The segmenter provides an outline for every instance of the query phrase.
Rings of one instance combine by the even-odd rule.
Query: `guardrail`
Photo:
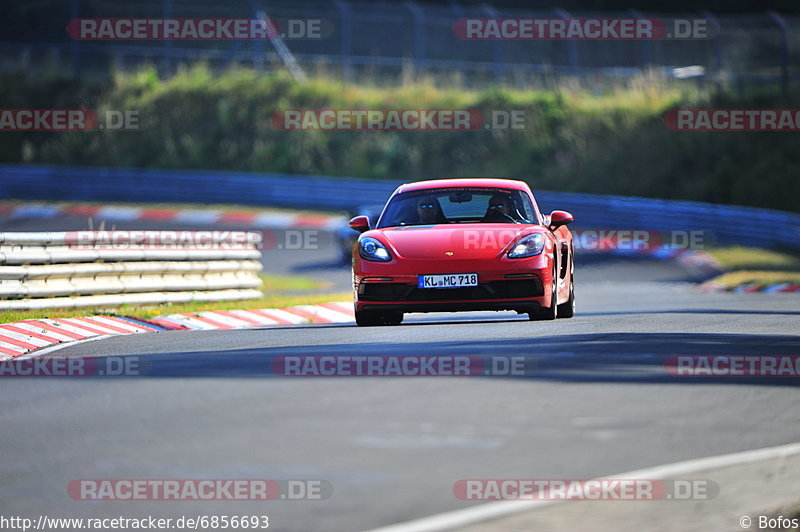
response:
[[[121,238],[113,232],[82,232],[0,233],[0,310],[28,310],[45,308],[110,307],[126,304],[147,304],[250,299],[261,297],[259,273],[261,269],[260,233],[250,232],[238,241],[214,239],[212,232],[182,232],[142,231],[127,233]]]
[[[223,203],[325,210],[352,210],[363,205],[384,203],[401,181],[286,174],[264,174],[233,172],[27,165],[0,165],[0,197],[20,199],[158,203],[170,202],[191,203]],[[720,243],[800,249],[800,214],[774,210],[697,202],[545,191],[537,189],[535,179],[529,179],[541,210],[547,213],[555,209],[565,209],[575,214],[575,228],[600,229],[641,229],[658,231],[701,230],[713,235]]]

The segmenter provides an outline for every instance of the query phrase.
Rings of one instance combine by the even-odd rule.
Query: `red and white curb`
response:
[[[225,224],[259,228],[282,229],[294,229],[298,228],[332,230],[340,228],[346,220],[341,216],[284,212],[269,212],[201,209],[179,209],[113,206],[34,204],[25,204],[17,205],[5,204],[0,206],[0,214],[10,218],[47,219],[68,216],[84,216],[112,222],[138,221],[142,220],[175,222],[200,225]]]
[[[710,281],[700,286],[703,291],[712,292],[756,293],[800,293],[800,285],[789,283],[766,284],[751,283],[747,283],[735,286],[724,285],[713,281]]]
[[[25,355],[54,345],[70,343],[96,337],[153,332],[163,329],[130,319],[110,316],[92,316],[60,319],[48,319],[26,320],[0,325],[0,360]]]
[[[307,305],[295,306],[277,309],[257,309],[245,310],[211,311],[192,313],[173,314],[149,320],[162,327],[169,329],[209,330],[236,329],[281,325],[296,325],[312,323],[349,323],[354,322],[353,304],[349,302],[335,302],[315,305]]]
[[[86,317],[26,320],[0,325],[0,360],[9,359],[31,354],[44,349],[92,339],[98,339],[110,336],[147,333],[171,330],[211,330],[255,328],[268,326],[297,325],[316,323],[354,323],[352,302],[334,302],[314,305],[304,305],[273,309],[236,310],[173,314],[145,320],[133,318],[102,315]]]

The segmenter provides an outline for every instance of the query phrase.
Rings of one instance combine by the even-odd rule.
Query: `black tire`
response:
[[[570,289],[568,301],[558,306],[558,318],[571,318],[574,316],[576,308],[576,304],[574,288],[574,262],[571,262],[570,281]]]
[[[393,311],[384,313],[376,311],[355,311],[355,318],[357,325],[362,326],[395,325],[401,324],[404,316],[402,312],[397,312]]]
[[[549,321],[558,318],[559,306],[557,302],[557,288],[558,284],[557,271],[554,267],[552,286],[551,305],[549,308],[543,308],[536,312],[528,314],[530,321]]]
[[[355,311],[355,320],[358,326],[373,326],[382,325],[383,323],[382,317],[380,313],[373,311]]]
[[[383,320],[384,324],[389,325],[398,325],[402,323],[404,316],[402,312],[388,312],[383,314]]]
[[[570,287],[569,298],[565,303],[558,305],[557,314],[557,318],[571,318],[574,316],[576,304],[575,299],[574,287],[574,283],[571,279]]]

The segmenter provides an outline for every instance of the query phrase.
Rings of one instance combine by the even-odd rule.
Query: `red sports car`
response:
[[[565,226],[573,221],[572,215],[564,211],[554,211],[548,216],[541,214],[529,186],[521,181],[484,178],[459,178],[416,182],[402,185],[393,193],[372,230],[367,216],[357,216],[350,221],[350,227],[361,233],[353,248],[353,277],[355,314],[358,325],[395,325],[401,323],[404,313],[491,310],[510,310],[527,314],[531,320],[573,317],[575,307],[573,249],[572,234]]]

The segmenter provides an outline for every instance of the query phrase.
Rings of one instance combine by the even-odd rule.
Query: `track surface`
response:
[[[676,379],[663,373],[663,358],[679,354],[800,354],[800,299],[795,295],[700,293],[688,282],[687,273],[672,263],[645,260],[585,258],[577,264],[579,313],[574,319],[531,323],[510,313],[412,315],[402,327],[359,328],[344,324],[240,331],[176,332],[120,337],[65,348],[61,355],[145,355],[163,371],[197,378],[65,379],[7,380],[0,383],[0,450],[0,514],[111,517],[269,514],[272,530],[359,530],[468,506],[451,494],[454,481],[466,478],[589,478],[675,461],[799,441],[798,386],[784,380]],[[529,378],[341,378],[335,379],[243,378],[272,357],[292,354],[402,354],[525,355],[540,368]],[[327,480],[334,485],[334,497],[325,501],[277,501],[266,503],[76,502],[66,497],[66,483],[77,478],[186,478],[306,478]],[[314,252],[276,253],[266,261],[278,271],[313,273],[347,287],[348,270],[334,265],[335,249],[329,245]]]

